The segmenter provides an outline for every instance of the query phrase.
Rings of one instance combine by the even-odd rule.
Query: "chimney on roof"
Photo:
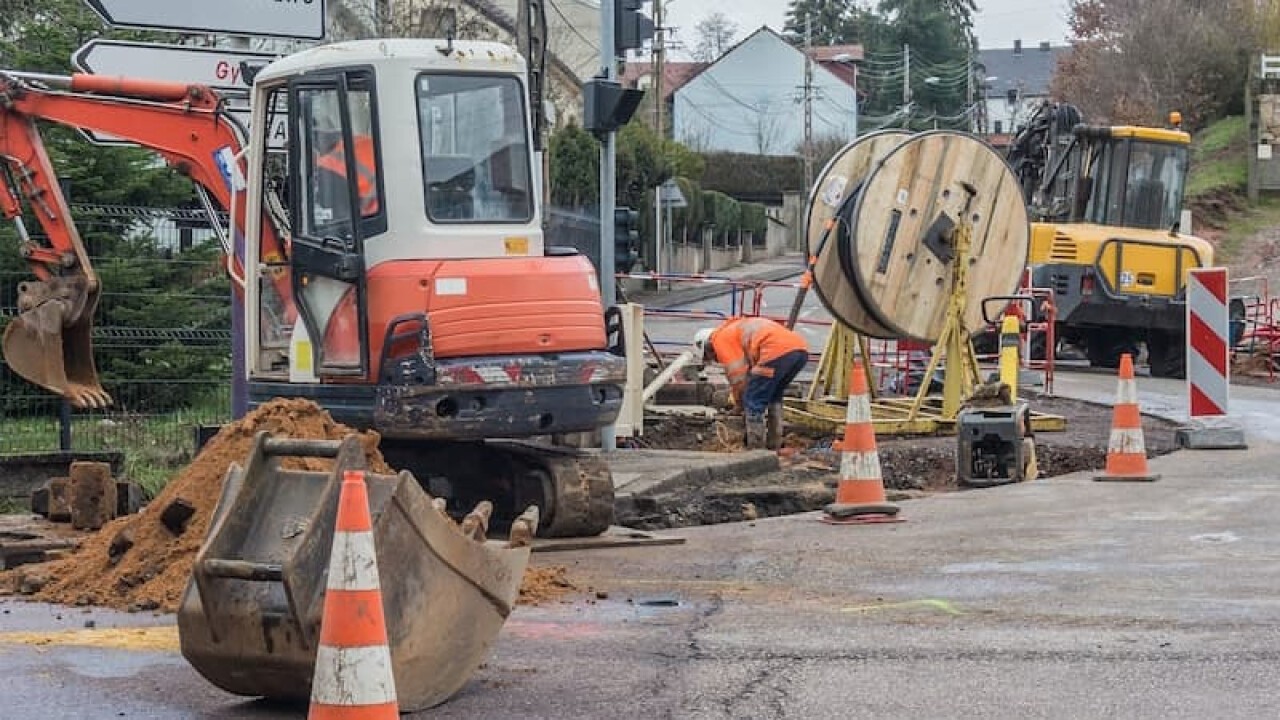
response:
[[[1051,48],[1050,41],[1042,41],[1039,45],[1040,51],[1045,52],[1049,52]]]
[[[1019,39],[1014,41],[1014,55],[1022,55],[1022,41]]]

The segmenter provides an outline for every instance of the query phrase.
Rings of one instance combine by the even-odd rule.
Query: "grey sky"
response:
[[[979,12],[974,19],[980,46],[984,48],[1012,48],[1014,40],[1021,39],[1025,45],[1033,46],[1046,39],[1056,45],[1066,44],[1067,31],[1067,0],[976,0]],[[677,29],[676,37],[689,51],[696,42],[694,27],[700,19],[717,11],[722,12],[738,24],[739,39],[765,24],[781,31],[788,5],[787,0],[671,0],[666,4],[667,24]]]

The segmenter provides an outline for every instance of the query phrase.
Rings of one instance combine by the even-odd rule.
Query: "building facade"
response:
[[[1059,60],[1068,48],[1064,46],[1053,46],[1047,41],[1029,49],[1024,48],[1021,41],[1015,41],[1014,47],[980,51],[979,77],[984,79],[981,84],[985,106],[986,132],[995,137],[1011,135],[1028,120],[1038,105],[1050,96],[1050,86]]]
[[[671,96],[673,138],[698,152],[727,152],[762,155],[792,155],[801,154],[805,138],[806,55],[766,26],[742,40],[681,85]],[[815,49],[809,91],[812,107],[812,140],[816,143],[826,140],[848,140],[855,136],[858,103],[856,63],[863,56],[860,46],[848,46],[835,52],[833,48]]]

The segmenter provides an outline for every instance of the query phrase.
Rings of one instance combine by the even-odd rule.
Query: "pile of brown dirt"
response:
[[[34,593],[33,599],[56,603],[106,606],[120,609],[176,611],[189,578],[195,555],[203,541],[227,471],[232,462],[245,464],[257,433],[265,431],[274,435],[310,439],[340,439],[357,431],[335,422],[327,412],[308,400],[278,399],[266,404],[235,423],[224,426],[193,461],[169,482],[162,492],[139,514],[118,518],[84,541],[77,551],[62,559],[0,574],[0,582],[20,592]],[[180,498],[194,510],[181,534],[172,533],[159,519],[163,510]],[[392,474],[378,449],[379,437],[376,432],[357,433],[365,449],[371,471]],[[291,469],[323,472],[332,469],[332,460],[317,458],[286,458],[281,465]],[[114,541],[125,534],[131,535],[133,544],[112,562],[108,551]]]

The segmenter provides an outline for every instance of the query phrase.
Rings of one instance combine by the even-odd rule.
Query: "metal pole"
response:
[[[654,78],[655,120],[655,129],[665,157],[664,105],[665,53],[665,37],[663,25],[663,0],[653,0],[655,34],[653,47],[655,71]],[[664,229],[660,185],[654,189],[655,199],[655,215],[654,234],[656,258],[655,263],[658,273],[663,274],[667,269],[664,259]]]
[[[806,196],[810,193],[813,181],[812,124],[812,37],[811,32],[812,26],[811,17],[806,16],[805,41],[804,108],[804,158],[805,190]]]
[[[859,113],[860,111],[858,93],[858,82],[859,70],[857,65],[853,63],[853,70],[854,74],[853,83],[853,138],[857,139],[859,131]]]
[[[615,133],[609,131],[602,142],[600,169],[600,235],[601,241],[600,268],[602,300],[607,308],[616,304],[614,228],[614,215],[616,184],[615,164],[616,160]],[[616,81],[617,67],[615,44],[615,0],[602,0],[601,7],[600,51],[604,80]],[[615,425],[610,424],[602,429],[602,448],[605,452],[616,450],[617,437]]]
[[[904,110],[911,102],[910,65],[910,49],[909,44],[904,44],[904,69],[903,73],[904,77],[903,100]]]
[[[248,414],[248,399],[246,339],[247,328],[246,311],[243,295],[237,293],[233,281],[231,291],[231,329],[232,349],[231,420],[237,420]],[[228,219],[232,253],[242,261],[241,267],[249,267],[250,259],[245,258],[245,238],[237,229],[236,217]],[[250,46],[249,38],[232,37],[229,44],[233,49],[248,50]]]
[[[60,405],[59,421],[60,431],[60,449],[63,453],[72,451],[72,411],[70,401],[63,399]]]

